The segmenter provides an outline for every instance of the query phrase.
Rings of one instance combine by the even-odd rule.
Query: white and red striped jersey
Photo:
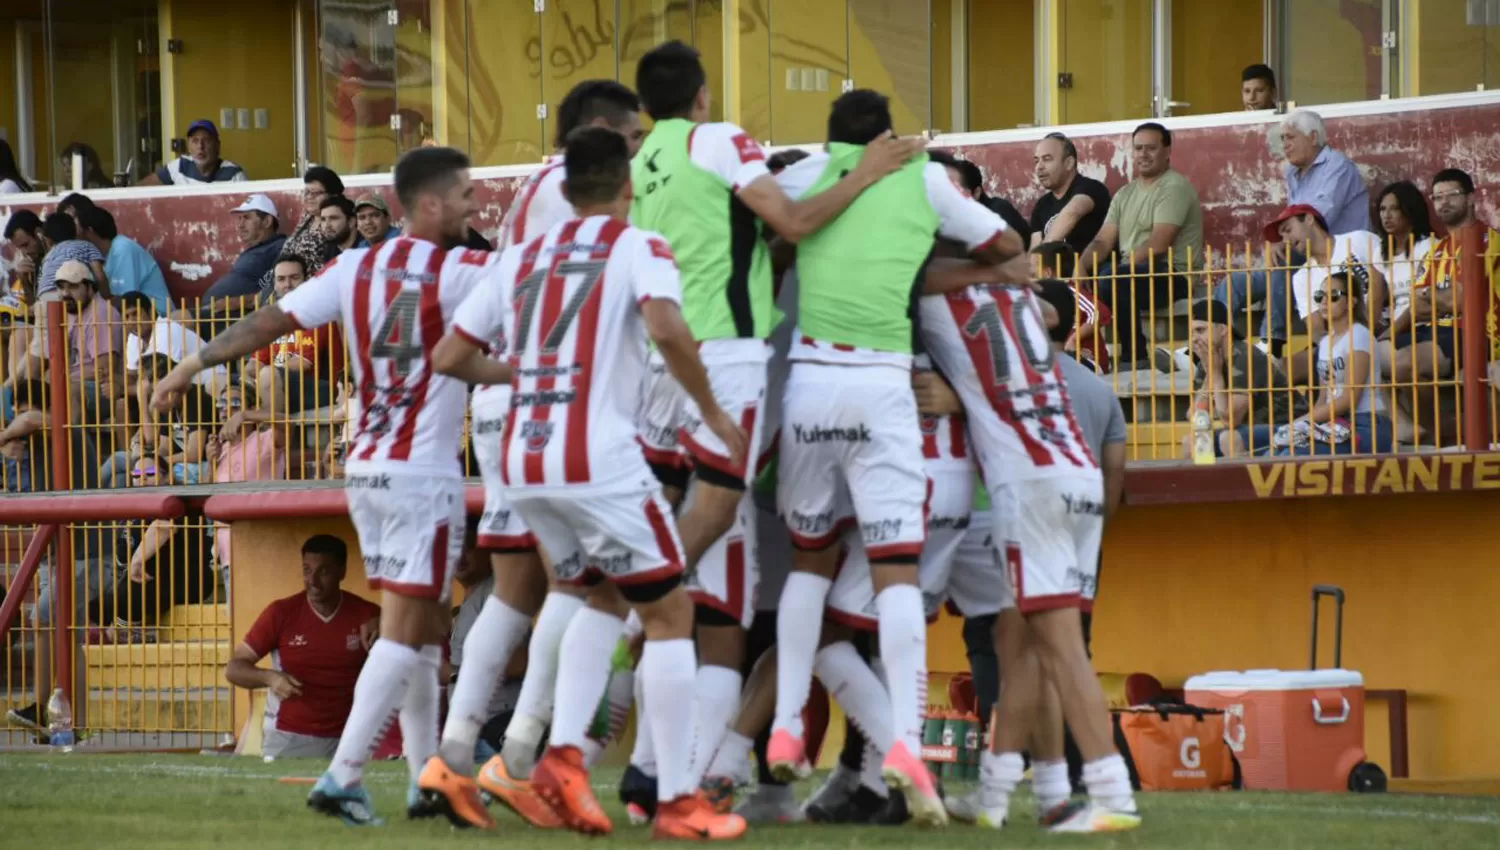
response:
[[[489,273],[498,255],[465,249],[447,251],[428,241],[402,236],[372,248],[347,251],[315,277],[281,298],[277,305],[304,329],[341,319],[353,362],[353,376],[360,403],[360,414],[345,465],[349,475],[400,469],[440,476],[458,476],[466,391],[462,381],[433,373],[430,356],[458,305]]]
[[[964,416],[960,414],[939,416],[922,415],[919,420],[922,433],[922,445],[924,458],[930,462],[955,461],[966,464],[971,462]],[[933,372],[930,354],[920,353],[914,357],[913,368],[915,372]]]
[[[574,210],[563,194],[562,187],[565,177],[564,156],[558,155],[547,159],[541,168],[528,177],[516,194],[512,204],[503,219],[497,242],[497,250],[525,244],[543,235],[556,225],[574,217]]]
[[[498,268],[502,286],[485,291],[486,298],[510,290],[513,379],[512,408],[502,440],[502,473],[508,487],[642,487],[653,482],[637,440],[637,415],[647,374],[647,330],[639,308],[648,299],[681,300],[676,260],[664,238],[605,215],[563,222],[528,244],[505,251]],[[468,332],[483,339],[485,328],[466,328]]]
[[[964,405],[971,445],[988,485],[1067,474],[1096,472],[1098,468],[1075,417],[1040,308],[1030,288],[1006,286],[977,286],[942,296],[928,296],[921,299],[921,328],[925,345],[936,367],[948,376]]]

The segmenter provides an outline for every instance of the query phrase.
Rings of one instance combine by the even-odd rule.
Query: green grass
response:
[[[247,850],[300,847],[418,848],[507,847],[529,850],[580,846],[597,840],[566,833],[533,831],[506,812],[496,811],[501,828],[492,833],[456,832],[440,821],[404,821],[405,769],[403,764],[379,764],[368,775],[378,811],[393,822],[382,829],[352,829],[304,809],[307,787],[279,783],[280,777],[317,775],[322,762],[291,761],[268,764],[252,759],[194,756],[0,755],[0,847],[58,847]],[[1030,803],[1018,802],[1015,822],[1000,834],[958,825],[940,833],[904,828],[862,828],[797,825],[756,827],[740,845],[746,848],[881,848],[941,847],[945,850],[1046,847],[1227,849],[1304,848],[1311,850],[1500,848],[1500,803],[1491,798],[1420,797],[1405,795],[1298,795],[1243,792],[1212,794],[1142,795],[1145,825],[1137,832],[1115,836],[1053,836],[1040,833],[1031,821]],[[611,845],[641,846],[649,841],[649,830],[629,827],[613,795],[619,771],[600,770],[595,782],[617,825]]]

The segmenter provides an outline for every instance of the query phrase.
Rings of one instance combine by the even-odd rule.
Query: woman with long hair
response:
[[[0,139],[0,195],[32,192],[33,188],[22,174],[16,161],[12,148],[5,139]]]
[[[1389,326],[1409,308],[1412,284],[1421,274],[1424,260],[1435,242],[1427,202],[1420,190],[1411,181],[1399,181],[1388,185],[1380,193],[1377,206],[1381,237],[1381,258],[1378,264],[1386,282],[1386,292],[1371,292],[1370,308],[1377,325]]]
[[[111,188],[115,186],[113,179],[103,170],[100,156],[92,146],[81,142],[73,142],[63,149],[60,156],[62,180],[56,181],[65,186],[72,186],[72,163],[75,155],[82,155],[84,162],[83,189],[92,189]]]

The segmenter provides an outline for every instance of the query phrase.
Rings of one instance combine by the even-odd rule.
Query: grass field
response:
[[[494,846],[544,850],[600,841],[631,847],[649,842],[649,830],[629,827],[613,794],[618,771],[601,771],[595,781],[617,825],[612,839],[588,839],[568,833],[533,831],[505,811],[497,813],[501,828],[491,833],[458,832],[439,821],[407,822],[404,818],[405,766],[398,763],[380,764],[371,771],[369,781],[378,811],[392,822],[381,829],[352,829],[304,809],[307,787],[280,783],[282,777],[314,776],[323,768],[322,762],[277,762],[197,756],[0,755],[0,848],[207,848],[226,850],[304,847],[443,848]],[[1054,836],[1041,833],[1029,820],[1029,803],[1019,803],[1021,817],[1001,834],[958,825],[940,833],[904,828],[791,826],[756,827],[739,846],[747,848],[878,848],[941,847],[947,850],[1003,848],[1132,848],[1370,850],[1381,848],[1500,848],[1500,803],[1493,798],[1423,797],[1404,795],[1296,795],[1245,792],[1204,795],[1144,795],[1140,802],[1147,821],[1140,831],[1118,836]]]

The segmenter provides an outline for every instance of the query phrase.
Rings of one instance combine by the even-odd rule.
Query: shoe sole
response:
[[[498,792],[480,782],[480,796],[486,803],[498,803],[533,827],[541,829],[557,829],[562,827],[563,823],[549,803],[534,792],[530,792],[547,809],[552,812],[554,820],[550,821],[539,821],[532,815],[524,811],[522,807],[513,802],[512,796],[527,793],[516,789]]]
[[[770,770],[772,774],[780,783],[790,783],[807,779],[811,774],[811,767],[807,762],[777,761],[770,761]]]
[[[1138,828],[1141,824],[1141,817],[1124,814],[1111,814],[1108,823],[1098,824],[1091,821],[1083,825],[1083,828],[1068,828],[1066,823],[1055,826],[1046,831],[1057,834],[1087,834],[1121,832],[1130,831]]]
[[[383,821],[377,817],[362,821],[351,817],[344,810],[341,800],[318,792],[312,792],[307,801],[307,806],[317,812],[324,815],[338,818],[347,825],[355,827],[376,826],[383,826]]]
[[[899,790],[906,798],[912,821],[921,826],[933,828],[947,827],[949,819],[947,811],[941,799],[923,794],[918,790],[914,781],[903,771],[893,768],[883,768],[882,777],[890,787]]]

